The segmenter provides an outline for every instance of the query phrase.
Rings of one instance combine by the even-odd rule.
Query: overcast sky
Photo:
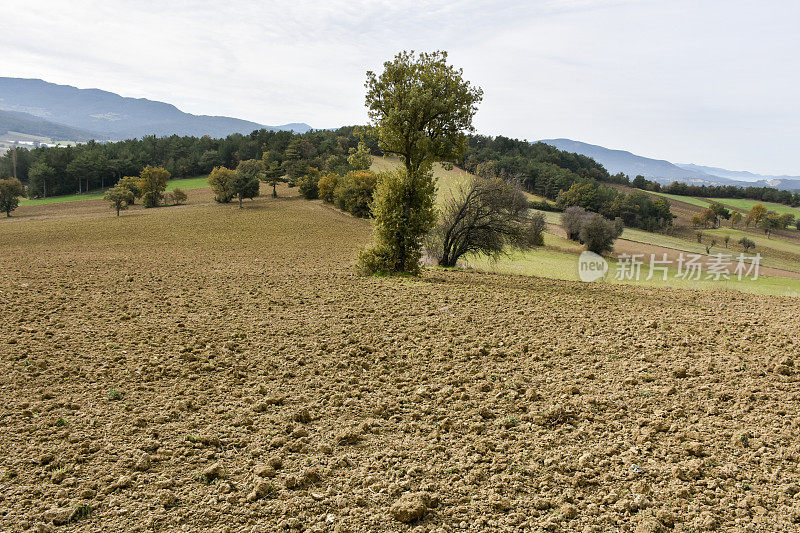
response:
[[[190,113],[234,116],[268,124],[306,122],[317,129],[365,122],[363,102],[365,70],[380,70],[382,62],[401,49],[449,50],[451,62],[463,68],[465,77],[484,89],[484,100],[475,119],[479,133],[530,139],[564,137],[682,163],[694,163],[773,174],[800,174],[800,0],[641,0],[417,1],[305,0],[204,2],[39,0],[8,5],[0,19],[0,76],[41,78],[53,82],[166,101]]]

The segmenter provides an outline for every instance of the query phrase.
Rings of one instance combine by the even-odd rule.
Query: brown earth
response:
[[[368,223],[298,198],[260,199],[242,209],[210,203],[206,192],[194,192],[187,207],[131,211],[116,219],[106,205],[61,217],[58,207],[0,224],[0,520],[0,529],[10,531],[385,531],[796,531],[800,520],[800,365],[796,300],[721,292],[709,293],[579,283],[431,269],[421,279],[361,278],[352,271],[355,250],[369,239]]]

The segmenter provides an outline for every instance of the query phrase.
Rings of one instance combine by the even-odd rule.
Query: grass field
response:
[[[705,274],[698,280],[680,278],[676,268],[669,268],[666,281],[661,271],[654,271],[650,280],[650,270],[645,257],[640,279],[630,280],[617,277],[620,262],[614,258],[608,258],[609,270],[605,280],[597,283],[646,286],[669,289],[685,289],[710,292],[723,291],[738,291],[761,295],[786,296],[796,298],[800,297],[800,279],[792,279],[761,276],[755,280],[745,278],[739,281],[735,276],[726,280],[706,279]],[[519,252],[496,259],[481,257],[469,257],[465,263],[470,267],[489,272],[578,281],[578,255],[580,251],[571,252],[553,248],[546,240],[547,247],[529,252]]]
[[[708,200],[701,198],[664,193],[660,192],[647,191],[651,194],[659,196],[673,200],[690,204],[698,207],[705,208],[709,207],[710,203]]]
[[[773,211],[779,214],[789,213],[794,214],[796,218],[800,218],[800,209],[795,208],[781,204],[744,199],[722,198],[713,198],[712,200],[736,209],[744,213],[748,212],[755,204],[761,204],[765,206],[768,211]]]
[[[31,205],[44,205],[46,204],[103,198],[105,191],[91,191],[84,194],[79,194],[58,196],[36,199],[24,199],[20,200],[20,206]],[[171,191],[178,188],[189,190],[206,187],[208,186],[207,179],[208,175],[195,177],[170,180],[167,183],[167,191]]]
[[[732,292],[717,286],[703,292],[489,273],[428,268],[420,279],[359,277],[352,268],[358,251],[370,239],[371,225],[281,186],[280,197],[247,201],[244,208],[213,203],[209,189],[191,190],[188,206],[132,210],[117,218],[104,202],[92,201],[21,207],[18,217],[0,221],[0,419],[5,447],[0,459],[0,530],[47,530],[82,531],[219,530],[314,531],[591,531],[733,530],[740,526],[759,531],[791,530],[795,501],[791,489],[800,477],[796,432],[799,397],[797,299]],[[576,244],[548,234],[546,248],[491,267],[564,278],[575,272]],[[407,491],[423,502],[426,516],[409,526],[393,518]]]

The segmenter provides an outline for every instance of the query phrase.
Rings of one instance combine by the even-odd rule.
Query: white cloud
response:
[[[1,76],[36,77],[83,87],[97,87],[126,95],[166,101],[192,113],[231,115],[270,124],[304,121],[320,128],[365,121],[363,75],[402,49],[446,49],[468,78],[485,88],[485,100],[476,119],[479,131],[531,139],[562,136],[681,162],[696,162],[758,171],[800,173],[794,154],[800,134],[800,102],[795,98],[800,81],[800,38],[794,26],[800,18],[800,4],[793,1],[592,0],[515,2],[511,1],[332,1],[128,2],[108,1],[18,3],[14,16],[0,19]]]

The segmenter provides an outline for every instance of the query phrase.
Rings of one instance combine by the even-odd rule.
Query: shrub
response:
[[[335,198],[334,195],[339,178],[337,174],[333,173],[329,173],[319,179],[318,184],[318,194],[319,198],[326,202],[333,203]]]
[[[319,198],[319,184],[321,177],[320,171],[316,168],[313,167],[309,169],[308,173],[298,179],[297,183],[300,194],[305,198],[311,200]]]
[[[584,220],[580,233],[580,239],[589,251],[599,254],[612,251],[614,241],[622,234],[622,226],[621,221],[612,221],[607,219],[601,215],[594,213],[590,213]]]
[[[187,195],[186,192],[179,188],[175,188],[172,192],[172,197],[173,201],[176,205],[185,203],[187,199]]]
[[[566,233],[569,240],[580,241],[580,232],[587,212],[584,208],[577,206],[573,206],[565,209],[561,216],[561,220],[562,226]]]
[[[335,203],[337,207],[354,215],[355,216],[365,218],[371,216],[371,206],[377,181],[377,175],[370,171],[362,170],[349,172],[338,180],[334,193]]]

